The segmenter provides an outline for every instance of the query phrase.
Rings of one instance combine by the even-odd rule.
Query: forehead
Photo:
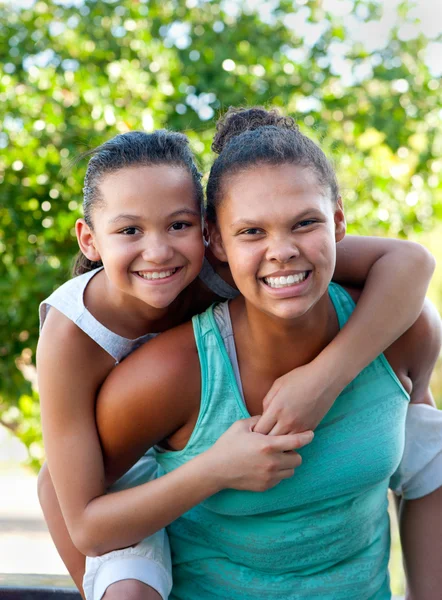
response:
[[[110,208],[122,204],[127,207],[133,204],[148,204],[159,205],[170,202],[190,203],[195,204],[195,189],[191,175],[184,167],[165,165],[151,165],[149,166],[136,166],[123,168],[103,176],[98,186],[105,205]]]
[[[282,214],[288,212],[292,213],[305,210],[309,208],[328,211],[332,204],[330,192],[320,185],[317,176],[311,168],[291,164],[273,165],[262,164],[235,174],[229,179],[224,188],[224,197],[220,207],[221,210],[225,209],[231,212],[252,213],[257,217],[275,212]]]

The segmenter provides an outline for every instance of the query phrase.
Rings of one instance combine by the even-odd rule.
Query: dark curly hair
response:
[[[93,221],[92,216],[93,210],[105,203],[105,199],[101,196],[99,186],[104,176],[127,167],[159,165],[164,164],[183,168],[187,170],[191,176],[194,184],[196,200],[201,211],[203,211],[204,197],[201,181],[201,175],[196,165],[187,137],[180,133],[164,130],[158,130],[152,133],[133,131],[118,135],[94,149],[82,153],[74,162],[75,163],[86,157],[90,157],[85,177],[83,191],[83,202],[84,218],[89,227],[93,230]],[[74,276],[87,272],[103,264],[91,261],[80,251],[76,257],[73,269]]]
[[[339,196],[339,189],[334,170],[322,150],[309,138],[300,132],[299,128],[293,118],[281,115],[277,109],[267,110],[260,106],[249,108],[230,108],[224,116],[218,120],[212,147],[213,151],[219,154],[211,169],[207,187],[207,216],[211,221],[216,221],[216,208],[220,203],[222,195],[222,183],[230,176],[259,163],[275,165],[286,164],[293,164],[310,168],[317,176],[319,184],[330,191],[332,199],[335,203]]]

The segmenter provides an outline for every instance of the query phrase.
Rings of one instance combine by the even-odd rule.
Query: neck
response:
[[[105,293],[99,295],[106,298],[107,319],[112,318],[114,323],[110,328],[124,337],[134,338],[153,332],[161,332],[181,323],[186,319],[190,298],[185,289],[169,306],[161,308],[152,307],[139,299],[123,293],[114,287],[110,281],[105,276]]]
[[[253,370],[257,369],[269,378],[273,380],[296,368],[312,361],[330,342],[335,336],[339,328],[336,313],[327,292],[307,313],[293,320],[277,318],[262,312],[242,298],[232,302],[232,317],[239,362],[245,361],[249,364],[253,363]]]

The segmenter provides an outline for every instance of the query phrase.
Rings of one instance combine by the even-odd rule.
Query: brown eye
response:
[[[261,230],[257,228],[250,228],[248,229],[243,231],[242,233],[248,235],[255,235],[261,233]]]
[[[192,225],[191,223],[185,222],[175,222],[177,223],[173,223],[170,228],[173,231],[182,231],[186,229]]]
[[[296,224],[295,228],[301,228],[311,226],[311,225],[316,223],[317,221],[313,219],[308,219],[301,221]]]
[[[138,228],[134,227],[128,227],[126,228],[125,228],[118,233],[120,233],[124,235],[134,235],[139,232]]]

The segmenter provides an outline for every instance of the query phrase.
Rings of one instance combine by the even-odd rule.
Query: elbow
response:
[[[96,557],[101,555],[108,551],[108,548],[103,549],[103,530],[100,522],[97,522],[96,515],[94,519],[93,507],[87,505],[77,516],[74,521],[69,524],[69,532],[73,543],[78,550],[84,555],[90,557]]]
[[[71,524],[70,531],[71,538],[76,548],[84,555],[88,557],[97,557],[109,552],[118,548],[119,546],[112,545],[113,539],[107,532],[111,533],[111,530],[101,518],[97,518],[97,511],[95,507],[87,506],[79,519],[76,523]]]
[[[101,556],[111,549],[103,546],[102,536],[93,522],[92,524],[90,521],[87,507],[79,519],[75,523],[71,524],[66,523],[72,541],[74,545],[83,555],[91,557]],[[58,501],[47,464],[44,464],[38,476],[37,485],[38,498],[44,514],[47,521],[51,521],[56,513],[60,511]]]
[[[91,557],[101,556],[106,551],[101,549],[100,544],[97,543],[98,539],[91,531],[89,531],[87,526],[83,526],[78,528],[74,528],[70,533],[72,541],[75,546],[84,556]]]

